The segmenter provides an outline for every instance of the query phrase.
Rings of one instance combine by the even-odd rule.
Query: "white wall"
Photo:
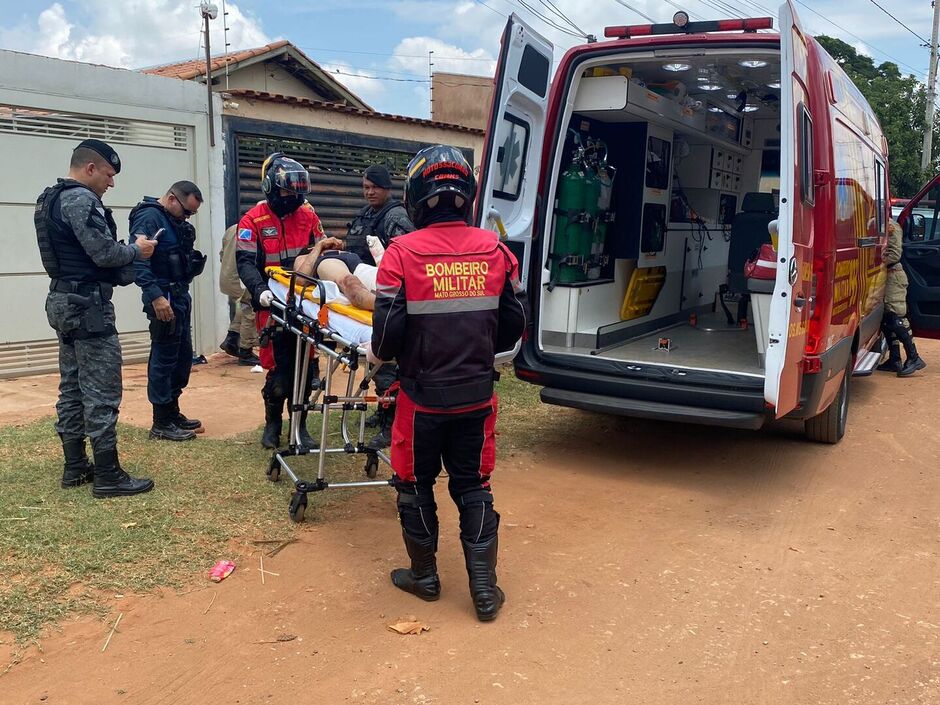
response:
[[[194,284],[194,343],[198,351],[210,352],[227,327],[227,311],[217,289],[219,248],[224,227],[224,210],[220,98],[214,96],[216,147],[209,146],[205,88],[196,83],[0,50],[0,149],[6,167],[0,171],[0,212],[5,227],[0,232],[0,353],[0,375],[55,370],[58,364],[49,352],[55,337],[46,321],[43,307],[49,279],[41,267],[33,224],[34,204],[42,189],[67,173],[71,150],[83,139],[90,136],[106,139],[122,158],[122,169],[103,201],[114,210],[120,238],[128,237],[127,213],[144,195],[161,196],[175,180],[190,179],[199,185],[206,200],[193,222],[197,230],[197,247],[209,256],[205,272]],[[115,297],[117,323],[127,357],[139,357],[146,348],[146,319],[141,310],[140,290],[134,285],[119,290]],[[11,105],[19,116],[14,120]]]

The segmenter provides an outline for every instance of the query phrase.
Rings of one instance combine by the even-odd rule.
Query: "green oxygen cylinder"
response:
[[[595,227],[591,253],[592,257],[592,265],[587,272],[590,279],[599,279],[603,258],[606,248],[606,241],[608,226],[612,215],[610,208],[612,197],[612,188],[616,169],[606,164],[606,160],[602,160],[598,168],[598,177],[600,184],[600,193],[598,201],[598,215]]]
[[[575,254],[580,241],[581,227],[579,216],[584,209],[585,199],[585,173],[580,159],[576,156],[559,178],[555,236],[552,257],[552,279],[563,284],[579,281],[577,267],[560,261]]]

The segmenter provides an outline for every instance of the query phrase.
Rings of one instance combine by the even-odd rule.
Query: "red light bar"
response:
[[[622,39],[638,36],[674,34],[689,34],[719,31],[736,31],[755,32],[760,29],[773,29],[773,18],[769,17],[720,20],[691,22],[682,27],[672,23],[655,24],[651,25],[626,25],[605,27],[604,37]]]

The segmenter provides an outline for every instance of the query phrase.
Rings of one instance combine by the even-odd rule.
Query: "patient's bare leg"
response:
[[[348,274],[337,282],[342,293],[349,299],[353,306],[361,309],[370,310],[374,310],[376,298],[354,274]]]

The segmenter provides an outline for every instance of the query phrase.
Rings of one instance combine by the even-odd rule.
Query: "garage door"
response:
[[[0,131],[7,174],[16,177],[4,179],[4,191],[0,209],[0,222],[5,223],[0,238],[3,254],[0,262],[0,332],[0,378],[58,369],[56,339],[46,320],[44,306],[49,280],[41,265],[33,221],[36,199],[43,189],[67,174],[70,155],[76,144],[87,137],[105,140],[119,153],[124,167],[103,200],[113,210],[120,238],[127,240],[129,210],[145,195],[157,196],[174,181],[193,178],[192,129],[185,126],[0,104]],[[134,285],[117,290],[114,301],[125,361],[145,360],[149,351],[148,323],[141,309],[140,289]]]
[[[236,139],[238,160],[238,202],[239,217],[264,197],[260,189],[260,169],[265,158],[271,153],[280,152],[306,166],[311,176],[312,190],[309,200],[317,212],[328,234],[344,236],[349,223],[357,211],[365,205],[362,194],[362,173],[371,164],[384,164],[392,175],[394,198],[401,199],[406,167],[415,151],[396,151],[318,141],[295,140],[244,134],[238,134]]]

